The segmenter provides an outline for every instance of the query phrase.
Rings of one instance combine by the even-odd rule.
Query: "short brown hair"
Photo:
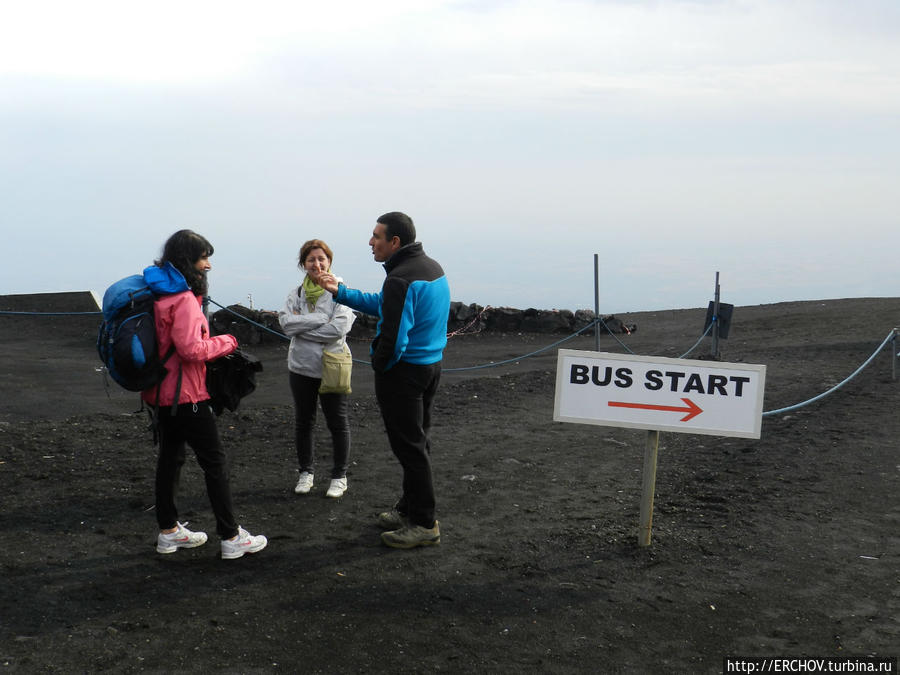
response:
[[[379,217],[376,222],[385,225],[385,233],[387,241],[391,241],[394,236],[398,237],[402,246],[415,242],[416,238],[416,230],[412,218],[402,212],[389,212]]]
[[[322,249],[331,264],[333,261],[333,253],[329,246],[323,241],[319,239],[313,239],[304,243],[301,247],[298,258],[299,267],[303,267],[306,259],[312,250],[318,248]]]

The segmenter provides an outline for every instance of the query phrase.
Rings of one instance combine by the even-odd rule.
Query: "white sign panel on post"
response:
[[[738,364],[560,349],[558,355],[554,416],[555,421],[712,435],[751,438],[760,438],[765,376],[765,365]]]

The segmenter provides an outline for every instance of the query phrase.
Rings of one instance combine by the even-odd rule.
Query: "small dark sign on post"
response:
[[[719,303],[719,311],[717,319],[718,327],[718,337],[722,339],[727,339],[730,327],[733,310],[733,304]],[[715,305],[714,301],[710,301],[707,311],[704,327],[704,333],[709,329],[715,315]]]

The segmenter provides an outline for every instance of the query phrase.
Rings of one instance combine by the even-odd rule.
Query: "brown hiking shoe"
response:
[[[425,546],[436,545],[440,543],[440,536],[439,523],[436,519],[433,528],[427,528],[420,526],[408,524],[396,530],[383,532],[381,536],[382,542],[389,547],[403,549],[408,549],[420,546]]]
[[[408,518],[404,515],[400,513],[395,509],[388,512],[382,512],[378,515],[377,519],[379,527],[384,530],[397,530],[409,524]]]

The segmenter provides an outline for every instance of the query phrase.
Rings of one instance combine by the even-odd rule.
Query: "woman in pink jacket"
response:
[[[206,388],[206,362],[231,353],[238,347],[233,335],[210,336],[209,324],[202,310],[202,301],[207,292],[207,272],[212,268],[208,260],[215,250],[205,238],[189,230],[182,230],[172,235],[165,244],[161,258],[144,271],[144,278],[155,294],[155,322],[159,353],[165,356],[174,345],[174,351],[165,363],[168,372],[161,384],[142,392],[142,398],[151,407],[158,422],[159,452],[156,474],[156,516],[160,530],[157,541],[157,552],[165,554],[202,545],[207,541],[207,533],[191,530],[179,522],[175,498],[187,445],[191,446],[204,473],[208,494],[216,520],[216,528],[221,540],[222,559],[233,559],[262,550],[268,544],[264,535],[253,536],[236,523],[232,504],[227,457],[220,441],[214,412],[209,404],[210,396]]]

